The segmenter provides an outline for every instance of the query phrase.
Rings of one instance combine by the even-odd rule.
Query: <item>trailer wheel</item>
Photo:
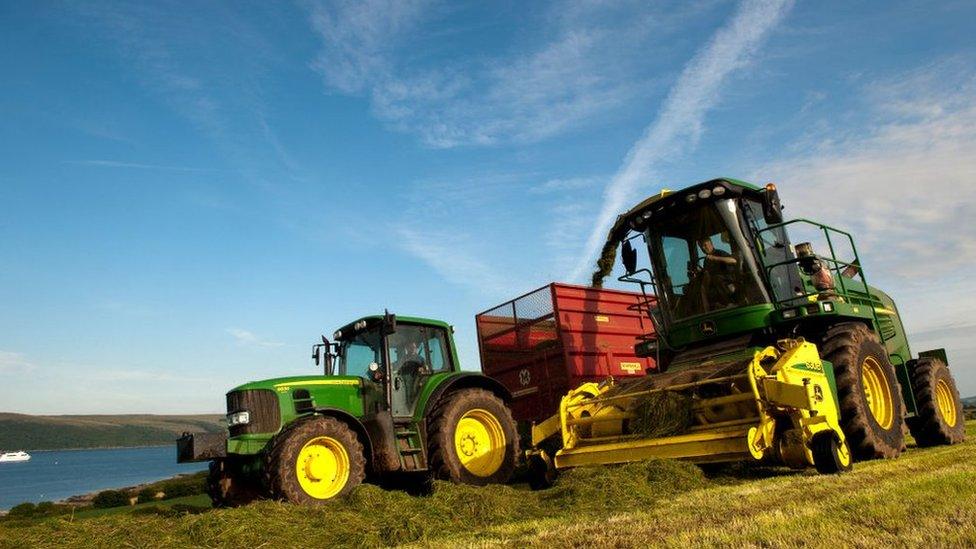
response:
[[[261,492],[259,484],[251,479],[243,476],[226,460],[212,460],[209,465],[208,475],[206,481],[206,492],[210,496],[213,507],[220,508],[238,507],[249,503],[261,497]]]
[[[816,470],[822,474],[835,474],[850,471],[852,467],[852,457],[847,445],[839,442],[837,437],[833,432],[825,431],[814,436],[810,444]]]
[[[365,460],[363,447],[356,435],[346,424],[332,417],[313,416],[294,422],[274,438],[266,457],[265,469],[268,487],[273,498],[301,504],[321,504],[333,498],[346,495],[356,486],[362,482],[365,476]]]
[[[917,360],[911,374],[912,387],[917,403],[917,416],[907,420],[909,428],[919,447],[955,444],[965,440],[965,421],[962,403],[952,375],[943,361],[935,358],[924,357]]]
[[[514,419],[504,402],[490,392],[480,389],[464,389],[447,395],[443,401],[436,406],[428,421],[429,445],[428,449],[429,465],[434,477],[459,483],[481,485],[507,482],[514,471],[519,450],[519,440]]]
[[[858,459],[893,458],[899,456],[904,447],[904,434],[903,427],[904,407],[899,384],[887,353],[875,334],[861,323],[843,323],[830,328],[824,336],[822,350],[824,358],[833,364],[836,380],[841,417],[841,424],[854,457]]]

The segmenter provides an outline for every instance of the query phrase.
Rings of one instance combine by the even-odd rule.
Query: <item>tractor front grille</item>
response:
[[[250,420],[248,424],[230,426],[229,431],[232,437],[246,434],[273,433],[278,431],[280,426],[280,411],[277,397],[274,391],[265,389],[254,389],[250,390],[233,391],[227,394],[227,414],[243,411],[249,411]]]

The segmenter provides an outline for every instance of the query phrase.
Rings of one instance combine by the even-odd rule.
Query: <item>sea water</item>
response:
[[[26,462],[0,462],[0,510],[6,510],[19,503],[28,502],[55,501],[69,497],[108,489],[119,488],[165,479],[182,473],[192,473],[205,469],[208,463],[177,464],[175,444],[171,446],[133,448],[53,451],[30,451],[31,459]]]

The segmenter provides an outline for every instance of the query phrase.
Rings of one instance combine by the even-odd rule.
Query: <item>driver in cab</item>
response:
[[[401,379],[404,385],[408,399],[412,399],[419,389],[422,376],[430,373],[430,369],[421,353],[422,345],[419,334],[407,334],[402,343],[396,347],[397,357],[394,366],[395,375]]]
[[[729,306],[734,301],[733,297],[736,293],[735,274],[738,267],[738,259],[728,252],[715,247],[711,235],[698,240],[697,244],[703,255],[704,260],[699,276],[703,278],[702,283],[711,306],[705,309],[709,310],[719,307]]]

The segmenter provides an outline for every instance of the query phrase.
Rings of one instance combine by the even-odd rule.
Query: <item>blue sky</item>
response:
[[[473,314],[552,280],[583,282],[611,217],[647,194],[724,175],[778,183],[789,215],[810,216],[855,231],[870,281],[888,290],[900,305],[915,349],[946,346],[963,394],[976,394],[972,272],[976,262],[976,53],[971,2],[479,2],[370,2],[3,3],[0,20],[0,410],[32,413],[221,412],[224,390],[248,379],[313,372],[308,345],[351,318],[384,310],[441,318],[455,324],[464,366],[477,369]]]

